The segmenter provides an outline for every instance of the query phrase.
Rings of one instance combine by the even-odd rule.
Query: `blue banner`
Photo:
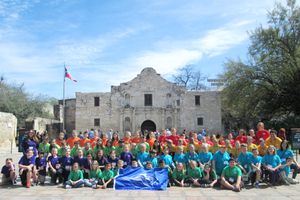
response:
[[[130,167],[123,170],[119,174],[115,179],[114,186],[115,190],[166,190],[168,183],[168,169],[166,168],[163,169],[159,168],[149,169],[145,169],[141,167],[135,168],[130,168]]]

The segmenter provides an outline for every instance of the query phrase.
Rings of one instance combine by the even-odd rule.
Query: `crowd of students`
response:
[[[168,168],[169,176],[169,185],[184,187],[192,186],[199,187],[219,187],[239,192],[245,183],[258,188],[263,181],[270,185],[283,184],[287,185],[298,183],[296,177],[300,167],[286,139],[285,130],[281,129],[279,134],[274,130],[264,130],[264,125],[261,121],[257,126],[257,133],[252,129],[247,132],[241,129],[238,136],[234,138],[230,132],[227,137],[214,135],[208,136],[205,132],[199,133],[190,132],[178,134],[174,127],[170,131],[164,130],[160,133],[149,131],[143,135],[139,130],[133,137],[128,130],[122,139],[119,138],[119,133],[110,131],[109,133],[100,133],[96,131],[86,131],[78,137],[77,132],[73,131],[71,136],[67,138],[65,133],[61,132],[57,138],[50,141],[47,133],[39,136],[32,130],[28,132],[28,136],[22,141],[23,155],[18,163],[20,176],[22,185],[28,188],[34,185],[45,185],[46,176],[50,176],[51,184],[63,184],[66,189],[81,187],[103,188],[113,187],[113,182],[119,171],[129,167],[142,167],[146,169],[157,168]],[[1,172],[3,175],[2,182],[9,182],[16,185],[17,174],[12,158],[7,158]]]

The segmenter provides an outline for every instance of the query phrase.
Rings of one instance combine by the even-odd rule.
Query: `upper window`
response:
[[[200,95],[196,95],[195,98],[195,104],[196,106],[200,106]]]
[[[144,95],[145,101],[144,102],[145,106],[152,106],[152,94],[146,94]]]
[[[96,107],[100,106],[100,98],[98,97],[94,97],[94,106]]]

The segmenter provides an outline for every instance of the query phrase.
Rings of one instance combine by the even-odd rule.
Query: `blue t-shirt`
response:
[[[24,155],[24,157],[23,155],[19,161],[19,164],[27,166],[32,165],[34,166],[35,164],[35,158],[36,160],[35,156],[30,157],[32,158],[26,158],[28,157]]]
[[[196,152],[190,153],[189,152],[185,154],[186,159],[187,161],[191,161],[192,160],[197,162],[198,160],[198,154]]]
[[[1,172],[4,176],[5,174],[5,177],[8,177],[6,178],[10,177],[10,172],[12,169],[12,167],[7,167],[5,164],[2,168]],[[15,170],[15,165],[13,165],[14,167]]]
[[[172,156],[170,155],[166,155],[162,154],[159,159],[162,160],[164,160],[166,165],[170,166],[174,165],[173,164]]]
[[[250,171],[251,167],[251,160],[252,154],[251,152],[248,152],[244,153],[240,153],[238,157],[237,162],[248,172]]]
[[[67,171],[71,171],[73,163],[74,163],[74,159],[70,156],[68,157],[64,156],[60,158],[59,161],[62,166],[63,169]]]
[[[122,152],[120,156],[120,159],[124,161],[124,167],[129,166],[131,166],[131,163],[133,159],[133,156],[131,152]]]
[[[158,161],[157,157],[153,157],[152,159],[150,156],[149,160],[151,161],[152,165],[153,168],[157,168],[158,166]]]
[[[277,155],[273,155],[265,154],[267,155],[263,156],[262,160],[262,164],[273,166],[271,167],[274,168],[281,164],[281,160],[279,156]]]
[[[41,170],[39,170],[39,174],[45,176],[46,176],[46,171],[47,161],[45,157],[40,158],[38,157],[37,156],[35,163],[36,161],[36,166],[38,170],[41,166],[42,167],[44,168]]]
[[[251,163],[255,165],[258,163],[261,163],[262,161],[262,157],[260,156],[254,157],[253,154],[250,158]]]
[[[27,138],[24,138],[22,142],[23,153],[25,156],[28,149],[32,149],[35,157],[36,155],[37,157],[38,149],[37,151],[38,147],[38,143],[32,139],[30,139],[26,137]]]
[[[78,163],[80,168],[84,167],[85,158],[84,157],[80,157],[76,156],[76,158],[75,156],[73,160],[74,164],[76,161]],[[100,166],[101,164],[102,166],[102,162],[100,165],[99,159],[98,161]]]
[[[221,176],[222,172],[222,171],[228,164],[229,158],[230,160],[230,156],[227,152],[221,153],[221,151],[217,151],[213,156],[213,160],[215,161],[215,168],[217,169],[215,169],[218,176]]]
[[[286,159],[289,157],[293,158],[294,157],[294,153],[289,149],[283,150],[278,149],[280,150],[277,150],[277,154],[280,158],[281,160],[281,164],[284,165],[286,164]],[[285,171],[286,175],[287,176],[288,176],[291,170],[290,166],[286,166],[282,169]]]
[[[277,154],[280,158],[282,163],[285,164],[286,162],[286,158],[290,157],[292,158],[294,157],[294,153],[289,149],[283,150],[278,149],[280,150],[277,150]]]
[[[178,154],[177,152],[174,156],[174,161],[178,163],[183,163],[184,165],[187,161],[185,154],[184,153]]]
[[[213,158],[213,156],[211,152],[206,152],[208,153],[202,152],[200,152],[198,156],[199,159],[202,164],[204,164],[212,160]]]
[[[50,161],[51,164],[54,169],[57,169],[56,165],[61,163],[59,161],[60,158],[58,156],[54,157],[53,156],[49,156],[48,159],[48,163]]]
[[[146,164],[149,159],[149,153],[145,152],[143,153],[138,153],[137,158],[138,161],[145,167],[146,167]]]
[[[108,160],[109,163],[111,163],[112,170],[113,169],[117,168],[117,164],[119,159],[117,156],[115,159],[113,159],[109,157]]]

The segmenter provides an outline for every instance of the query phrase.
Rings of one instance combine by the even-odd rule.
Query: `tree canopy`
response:
[[[225,87],[222,93],[222,104],[225,123],[233,120],[239,126],[252,126],[251,122],[262,120],[273,122],[272,126],[285,124],[287,126],[296,126],[295,119],[299,119],[300,113],[300,9],[295,0],[287,0],[286,5],[276,4],[273,10],[268,13],[268,21],[267,26],[260,26],[250,33],[250,45],[248,51],[248,60],[244,61],[239,59],[233,60],[228,60],[225,64],[225,71],[222,77],[225,81]],[[287,122],[287,120],[292,118],[294,122]]]
[[[33,96],[25,91],[24,84],[16,85],[6,83],[3,77],[1,77],[0,86],[0,112],[4,112],[13,113],[17,117],[18,121],[18,127],[24,126],[26,118],[35,117],[44,117],[48,118],[52,117],[50,113],[45,109],[47,104],[53,104],[54,99],[40,95],[38,96]]]

